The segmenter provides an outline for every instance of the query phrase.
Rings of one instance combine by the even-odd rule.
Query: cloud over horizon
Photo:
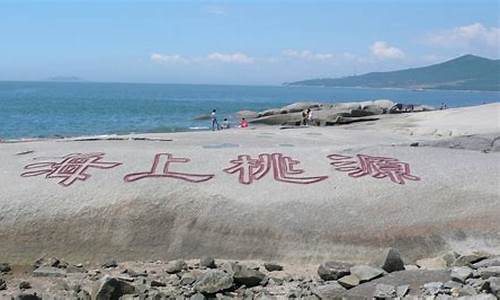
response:
[[[405,54],[401,49],[388,45],[388,43],[384,41],[375,41],[370,47],[371,53],[376,57],[383,60],[386,59],[401,59],[405,57]]]

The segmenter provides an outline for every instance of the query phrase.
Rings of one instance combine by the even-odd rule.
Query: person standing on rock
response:
[[[217,128],[217,130],[220,130],[220,126],[217,120],[216,113],[216,109],[213,109],[212,114],[211,112],[212,127],[212,131],[215,131],[215,128]]]

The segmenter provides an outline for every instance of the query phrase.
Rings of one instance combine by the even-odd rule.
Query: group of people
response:
[[[212,113],[211,114],[211,123],[212,131],[224,129],[228,129],[232,126],[231,125],[228,119],[224,118],[222,125],[220,125],[217,119],[216,113],[216,109],[213,109]],[[247,128],[249,125],[248,121],[244,118],[243,117],[240,121],[239,126],[241,128]]]

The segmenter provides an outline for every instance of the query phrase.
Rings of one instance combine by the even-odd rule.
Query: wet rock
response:
[[[129,294],[133,294],[136,292],[136,288],[127,282],[110,276],[105,276],[100,280],[99,285],[96,290],[94,294],[94,300],[105,300],[118,299],[123,296]]]
[[[465,283],[466,280],[472,276],[473,272],[474,271],[470,268],[465,266],[463,267],[453,267],[451,270],[451,274],[452,280],[454,280],[461,283]]]
[[[11,269],[10,264],[6,263],[0,263],[0,273],[6,273],[10,271],[11,271]]]
[[[446,260],[442,257],[436,257],[434,258],[427,258],[421,259],[416,261],[416,265],[425,270],[443,270],[447,268],[447,264]]]
[[[244,285],[248,287],[251,287],[259,285],[263,280],[265,278],[265,274],[261,272],[247,267],[242,265],[235,265],[234,270],[233,268],[234,273],[233,276],[234,282],[240,285]]]
[[[23,290],[30,289],[31,287],[31,286],[30,282],[26,281],[21,281],[19,284],[19,289]]]
[[[492,266],[490,267],[480,268],[478,271],[479,276],[484,279],[487,279],[491,277],[500,277],[500,266]]]
[[[316,287],[312,289],[312,293],[321,299],[342,299],[342,298],[346,291],[347,290],[338,283],[334,281],[331,281],[324,285],[321,285]]]
[[[282,271],[284,267],[276,263],[264,263],[264,267],[267,271],[271,272],[276,271]]]
[[[382,261],[381,266],[385,271],[390,273],[396,271],[400,271],[405,269],[404,263],[402,259],[398,250],[393,248],[389,248],[384,251],[384,252]]]
[[[0,279],[0,291],[8,289],[7,288],[7,284],[5,280],[1,278]]]
[[[216,268],[215,259],[213,257],[205,256],[201,258],[199,263],[200,267],[211,268]]]
[[[44,266],[42,266],[33,271],[33,276],[38,277],[66,277],[66,271],[62,269],[54,267]]]
[[[339,279],[338,282],[340,284],[344,287],[348,289],[352,288],[359,285],[360,283],[360,281],[358,277],[354,275],[350,274]]]
[[[118,264],[115,260],[110,260],[108,261],[107,261],[103,264],[102,265],[103,268],[115,268],[119,265]]]
[[[396,297],[396,287],[391,285],[385,284],[377,284],[374,292],[373,297],[377,299],[381,299],[392,298]]]
[[[178,273],[185,269],[187,269],[187,265],[185,261],[183,260],[175,260],[167,263],[165,270],[167,273],[172,274]]]
[[[351,267],[350,270],[351,274],[355,275],[359,279],[361,283],[369,281],[379,277],[383,275],[384,274],[384,270],[380,268],[366,265],[356,265],[358,266]]]
[[[353,266],[350,264],[332,261],[328,261],[328,262],[323,263],[318,267],[318,271],[317,272],[321,279],[325,280],[326,281],[332,280],[336,280],[342,277],[350,274],[350,268]]]
[[[223,271],[217,270],[211,270],[206,273],[195,283],[194,288],[197,292],[208,294],[214,294],[218,292],[226,290],[232,287],[233,283],[233,278],[227,273]]]

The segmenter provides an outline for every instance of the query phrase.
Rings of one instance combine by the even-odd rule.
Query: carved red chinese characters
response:
[[[106,169],[110,169],[123,164],[119,162],[109,162],[101,161],[105,154],[100,152],[96,153],[73,153],[62,157],[62,161],[58,162],[53,162],[55,161],[33,163],[24,167],[24,169],[29,170],[21,174],[22,177],[28,177],[44,175],[47,178],[62,178],[58,183],[63,186],[67,187],[79,180],[84,181],[92,176],[88,173],[89,168]]]
[[[225,173],[232,174],[238,174],[239,180],[240,183],[248,185],[262,178],[271,171],[273,175],[274,180],[288,183],[301,184],[310,184],[322,181],[328,178],[328,176],[302,177],[297,176],[304,173],[304,170],[294,168],[301,162],[283,154],[281,153],[265,153],[263,154],[259,154],[257,158],[253,158],[249,155],[239,155],[236,160],[231,160],[230,163],[234,165],[223,170]]]
[[[191,182],[197,183],[207,181],[213,178],[215,176],[212,174],[197,174],[176,172],[170,170],[172,163],[186,163],[191,160],[187,158],[179,158],[173,157],[173,155],[169,153],[157,153],[154,158],[152,167],[150,171],[134,173],[129,174],[124,177],[124,181],[129,182],[140,180],[146,178],[157,178],[161,177],[178,179],[186,181]]]
[[[332,160],[331,164],[335,167],[336,170],[341,171],[348,172],[348,175],[354,178],[357,178],[369,175],[377,179],[388,178],[393,182],[400,184],[405,184],[405,180],[419,181],[420,178],[411,174],[409,163],[402,162],[395,158],[370,156],[369,155],[359,154],[354,157],[337,154],[332,154],[327,157]]]

